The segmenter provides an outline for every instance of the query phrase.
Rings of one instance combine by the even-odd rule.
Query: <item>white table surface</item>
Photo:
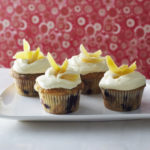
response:
[[[131,149],[142,150],[150,150],[150,120],[145,120],[123,121],[97,122],[22,122],[4,119],[0,119],[0,150],[69,150],[98,150],[96,149],[105,150],[127,150]],[[13,81],[9,75],[9,69],[0,69],[0,93]]]

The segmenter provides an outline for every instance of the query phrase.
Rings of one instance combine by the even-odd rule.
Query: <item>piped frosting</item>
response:
[[[106,56],[106,59],[109,70],[105,73],[103,78],[101,80],[99,84],[100,87],[106,89],[124,90],[132,90],[140,87],[145,85],[146,83],[146,81],[145,76],[140,73],[136,71],[136,62],[135,62],[129,66],[127,65],[123,65],[119,67],[118,67],[110,56]]]
[[[73,69],[83,75],[90,73],[97,72],[104,72],[108,70],[108,68],[106,64],[105,57],[103,57],[101,56],[102,52],[99,50],[93,53],[88,53],[87,51],[81,43],[80,48],[80,54],[72,57],[73,58],[69,59],[69,67]]]
[[[45,75],[39,76],[36,80],[37,82],[42,88],[47,89],[59,88],[70,89],[74,88],[81,83],[81,81],[79,73],[76,72],[69,68],[68,67],[68,60],[66,59],[61,66],[57,64],[50,53],[48,53],[48,57],[47,55],[50,65],[51,63],[51,67],[45,72]]]
[[[30,46],[28,42],[24,39],[23,42],[24,51],[18,52],[17,52],[13,58],[17,60],[14,61],[13,70],[15,71],[22,74],[30,74],[43,73],[47,70],[46,69],[50,67],[50,65],[47,59],[40,50],[40,48],[38,48],[34,51],[32,51],[30,50]]]

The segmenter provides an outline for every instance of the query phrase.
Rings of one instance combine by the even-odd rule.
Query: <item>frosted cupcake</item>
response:
[[[76,72],[72,70],[68,69],[68,60],[66,59],[62,65],[62,66],[57,65],[50,53],[48,53],[48,59],[51,65],[51,66],[45,73],[45,75],[39,76],[36,80],[35,89],[39,94],[41,101],[43,107],[46,112],[56,114],[64,114],[73,112],[77,110],[79,106],[79,102],[81,89],[81,81],[79,73]]]
[[[109,71],[106,72],[101,80],[99,84],[100,88],[101,88],[104,101],[104,104],[106,108],[117,111],[129,111],[137,109],[140,106],[143,92],[144,88],[146,84],[146,80],[144,76],[140,73],[136,71],[136,63],[134,63],[128,67],[128,65],[123,65],[119,67],[116,65],[110,56],[106,56],[107,64],[109,68]]]
[[[83,45],[80,45],[80,49],[81,53],[78,55],[74,56],[70,59],[69,60],[69,67],[73,69],[81,74],[81,79],[84,85],[84,87],[82,91],[83,94],[95,94],[100,93],[99,82],[103,76],[106,70],[107,72],[108,68],[106,64],[105,57],[101,57],[101,53],[103,53],[99,50],[94,53],[88,53],[86,49],[85,49]]]
[[[14,61],[14,64],[11,69],[11,74],[12,76],[15,80],[15,84],[18,94],[25,96],[38,96],[38,94],[34,89],[35,80],[39,75],[44,74],[44,73],[49,66],[50,68],[50,65],[47,59],[40,50],[40,48],[38,48],[34,51],[30,51],[30,46],[26,40],[24,38],[23,43],[24,51],[20,52],[17,52],[13,58],[17,60]]]

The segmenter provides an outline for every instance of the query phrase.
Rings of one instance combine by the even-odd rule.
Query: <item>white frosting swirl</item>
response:
[[[82,58],[85,57],[81,52],[79,55],[74,56],[70,59],[69,60],[69,68],[71,68],[83,75],[90,73],[97,72],[104,72],[108,70],[108,69],[105,59],[97,63],[87,63],[82,61]]]
[[[37,78],[36,81],[43,89],[49,89],[58,88],[71,89],[77,87],[77,84],[78,86],[81,82],[80,76],[79,73],[74,72],[76,71],[71,70],[67,70],[66,72],[59,74],[56,76],[54,75],[54,71],[52,67],[50,67],[45,73],[45,75],[42,75]],[[78,75],[78,78],[74,81],[72,81],[64,79],[61,78],[62,75],[66,75],[64,74],[74,74]]]
[[[28,61],[26,60],[20,59],[16,59],[13,66],[13,70],[17,72],[18,73],[25,74],[29,74],[44,73],[50,66],[50,65],[47,59],[48,58],[42,58],[44,59],[40,59],[32,63],[28,64]]]
[[[104,75],[104,76],[101,80],[99,84],[99,86],[105,89],[109,89],[122,90],[130,90],[138,88],[145,85],[146,83],[146,81],[145,76],[140,73],[136,71],[133,72],[119,77],[117,78],[113,78],[114,74],[110,71],[107,71]]]

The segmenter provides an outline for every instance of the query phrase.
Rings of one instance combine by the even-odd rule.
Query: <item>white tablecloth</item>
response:
[[[150,120],[145,120],[123,121],[101,122],[22,122],[4,119],[0,119],[0,150],[69,150],[95,150],[99,149],[102,150],[126,150],[130,149],[135,150],[133,149],[140,150],[150,150]],[[12,80],[9,74],[9,69],[0,69],[0,92],[5,89],[8,85],[12,83]]]

